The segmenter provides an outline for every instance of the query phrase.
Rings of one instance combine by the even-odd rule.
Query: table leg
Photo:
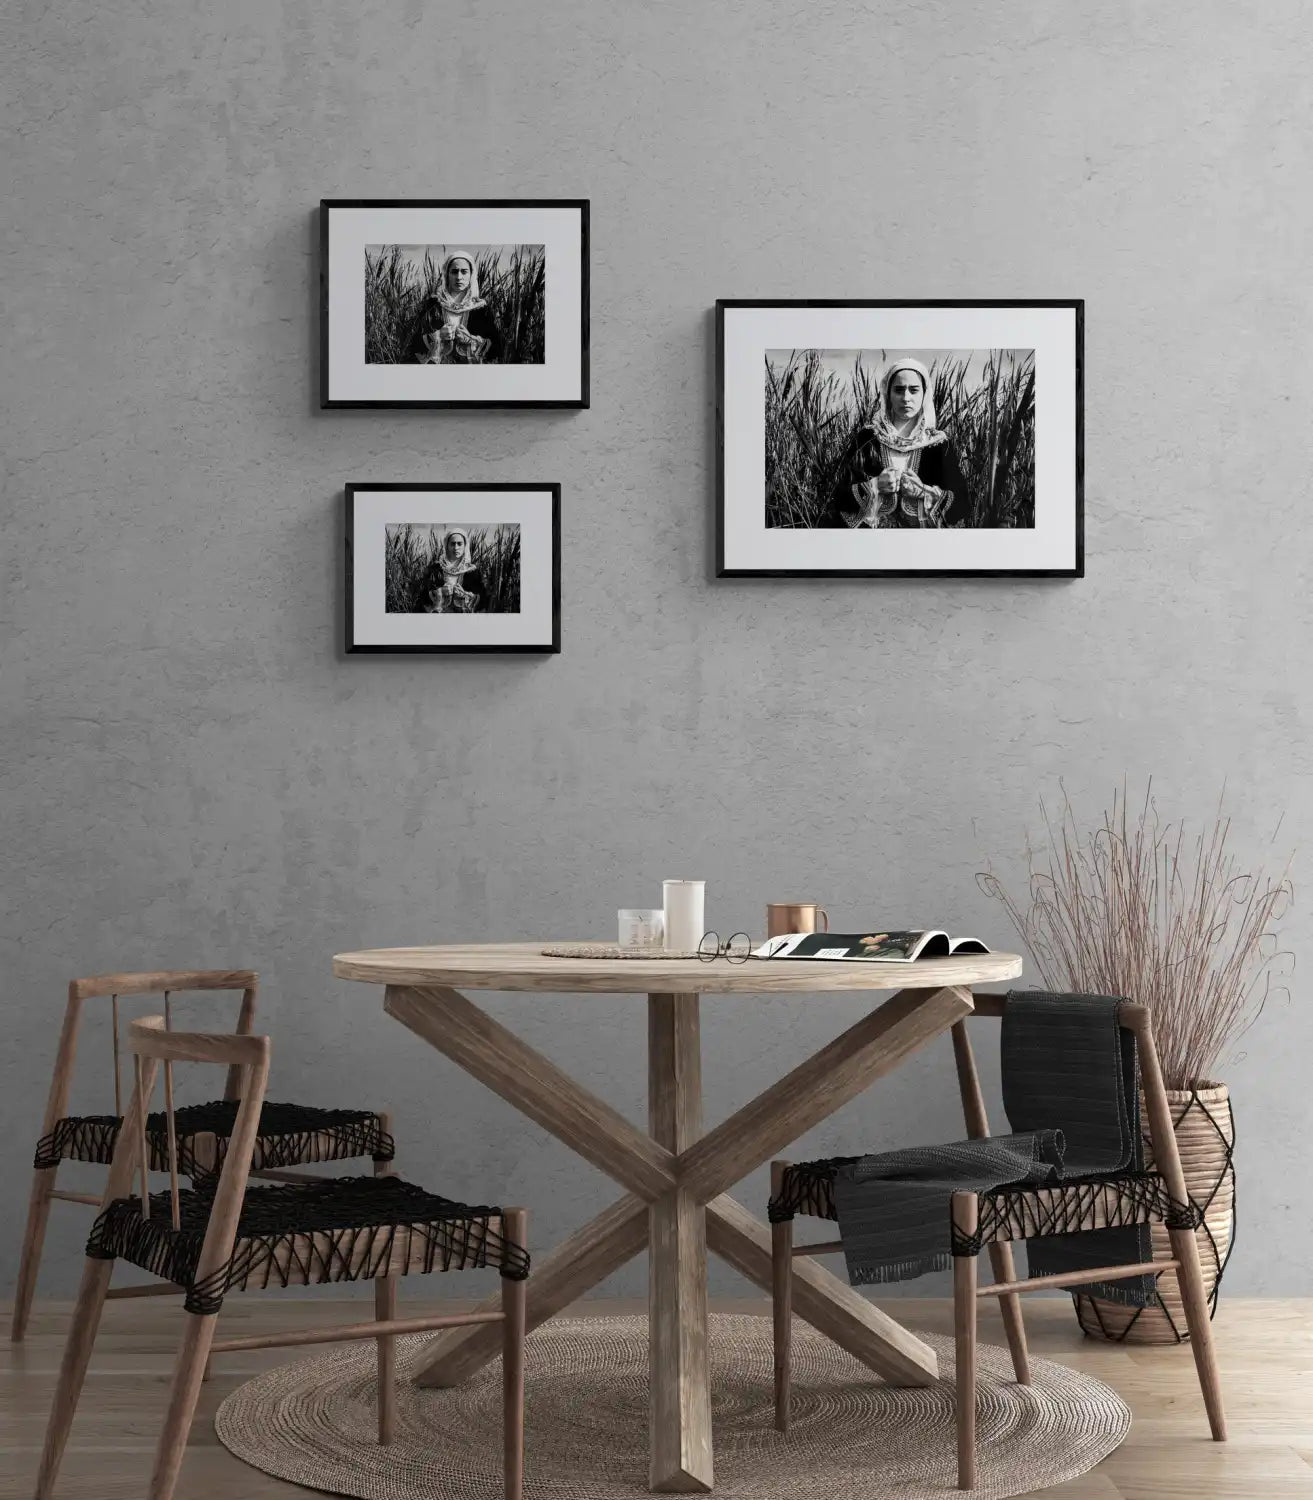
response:
[[[793,1261],[792,1287],[793,1311],[891,1384],[902,1386],[929,1386],[938,1378],[937,1357],[933,1349],[879,1309],[845,1281],[830,1273],[816,1260],[803,1257]],[[770,1227],[729,1196],[723,1193],[706,1206],[708,1247],[754,1283],[769,1291],[772,1283]]]
[[[658,1197],[649,1208],[649,1287],[650,1489],[669,1492],[704,1492],[712,1489],[713,1477],[708,1360],[707,1273],[705,1211],[685,1190],[677,1189]],[[699,996],[684,994],[649,995],[649,1127],[653,1139],[676,1154],[686,1149],[701,1135],[702,1121]]]
[[[705,1234],[712,1248],[762,1286],[770,1287],[769,1229],[723,1193],[725,1189],[973,1009],[969,991],[953,988],[898,993],[706,1135],[702,1135],[696,1037],[697,997],[650,996],[653,1037],[665,1061],[653,1060],[652,1135],[647,1135],[454,990],[389,987],[384,1000],[387,1011],[630,1191],[535,1265],[528,1290],[528,1327],[538,1327],[643,1249],[651,1235],[662,1242],[650,1268],[653,1304],[670,1312],[670,1329],[692,1330],[690,1343],[674,1342],[670,1361],[659,1360],[659,1370],[675,1369],[678,1388],[664,1388],[662,1374],[653,1381],[654,1401],[664,1401],[661,1429],[678,1433],[677,1473],[700,1477],[696,1435],[705,1361]],[[800,1315],[888,1379],[910,1385],[930,1385],[938,1376],[934,1352],[813,1261],[795,1268],[795,1304]],[[500,1344],[494,1326],[474,1326],[445,1333],[433,1342],[430,1361],[416,1378],[422,1386],[457,1384],[498,1354]],[[479,1309],[496,1312],[501,1302],[494,1296]]]
[[[541,1258],[535,1254],[527,1287],[526,1331],[530,1331],[562,1311],[647,1246],[649,1204],[634,1195],[625,1195]],[[483,1324],[451,1329],[435,1337],[429,1345],[430,1361],[414,1377],[421,1387],[446,1387],[457,1385],[501,1353],[501,1325]],[[498,1312],[502,1306],[500,1290],[479,1304],[479,1312]]]
[[[387,987],[383,1007],[392,1016],[591,1163],[618,1180],[628,1190],[650,1200],[675,1186],[672,1155],[614,1109],[458,992],[447,988]]]
[[[901,990],[701,1137],[677,1162],[678,1181],[704,1203],[729,1190],[755,1168],[771,1159],[941,1034],[973,1012],[971,992],[960,987]],[[625,1183],[640,1192],[641,1184]]]

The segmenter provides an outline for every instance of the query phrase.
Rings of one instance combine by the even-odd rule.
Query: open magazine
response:
[[[756,957],[778,959],[856,961],[909,963],[922,958],[939,958],[959,954],[988,953],[992,951],[981,940],[970,937],[952,937],[942,929],[921,931],[889,931],[849,935],[830,933],[785,934],[770,939],[754,952]]]

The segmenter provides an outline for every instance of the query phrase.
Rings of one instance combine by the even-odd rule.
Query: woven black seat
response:
[[[1148,1172],[1130,1172],[1117,1175],[1067,1179],[1058,1184],[1040,1187],[1033,1184],[1006,1185],[978,1195],[979,1222],[976,1234],[967,1238],[954,1231],[953,1248],[956,1255],[973,1255],[989,1244],[1140,1224],[1163,1223],[1173,1228],[1196,1228],[1201,1219],[1194,1205],[1174,1203],[1161,1176]],[[787,1165],[782,1174],[779,1190],[768,1202],[768,1217],[772,1223],[786,1222],[799,1215],[837,1221],[833,1190],[837,1170],[862,1159],[853,1155]]]
[[[435,1195],[394,1176],[325,1179],[311,1183],[248,1188],[243,1201],[232,1256],[220,1272],[197,1284],[196,1270],[213,1202],[213,1188],[209,1183],[179,1192],[180,1228],[172,1228],[170,1193],[151,1194],[149,1217],[143,1218],[141,1198],[118,1198],[96,1219],[87,1244],[88,1257],[111,1260],[121,1258],[187,1290],[184,1307],[200,1315],[218,1312],[227,1291],[374,1279],[379,1276],[491,1267],[510,1280],[523,1280],[529,1273],[529,1255],[499,1233],[500,1207],[468,1205]]]
[[[366,1110],[334,1109],[268,1101],[262,1107],[259,1133],[252,1161],[253,1169],[283,1169],[312,1163],[372,1157],[376,1163],[394,1159],[394,1142],[379,1114]],[[237,1100],[222,1100],[179,1108],[175,1111],[179,1172],[196,1179],[220,1168],[239,1110]],[[39,1170],[55,1167],[64,1159],[109,1165],[122,1121],[114,1114],[64,1117],[37,1144],[34,1166]],[[147,1136],[151,1170],[168,1170],[167,1123],[163,1111],[149,1114]]]

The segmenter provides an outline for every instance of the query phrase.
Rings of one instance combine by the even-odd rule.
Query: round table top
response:
[[[918,989],[966,986],[1012,980],[1022,974],[1022,958],[1010,953],[974,954],[904,963],[766,960],[732,963],[723,957],[710,962],[694,959],[557,958],[544,956],[542,948],[566,944],[538,942],[396,948],[345,953],[333,957],[333,973],[340,978],[394,986],[443,986],[510,991],[629,993],[759,993]]]

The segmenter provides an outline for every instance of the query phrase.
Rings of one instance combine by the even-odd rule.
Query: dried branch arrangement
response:
[[[1152,1007],[1154,1030],[1168,1088],[1180,1088],[1207,1081],[1227,1051],[1257,1018],[1274,987],[1278,964],[1291,959],[1274,930],[1293,898],[1289,859],[1282,868],[1243,868],[1230,850],[1231,823],[1221,807],[1195,836],[1188,835],[1184,821],[1162,822],[1149,785],[1137,815],[1130,812],[1124,786],[1093,831],[1082,833],[1066,793],[1056,819],[1041,805],[1047,841],[1038,849],[1027,839],[1029,902],[1014,900],[992,869],[977,875],[982,890],[1002,903],[1047,988],[1126,996]]]

